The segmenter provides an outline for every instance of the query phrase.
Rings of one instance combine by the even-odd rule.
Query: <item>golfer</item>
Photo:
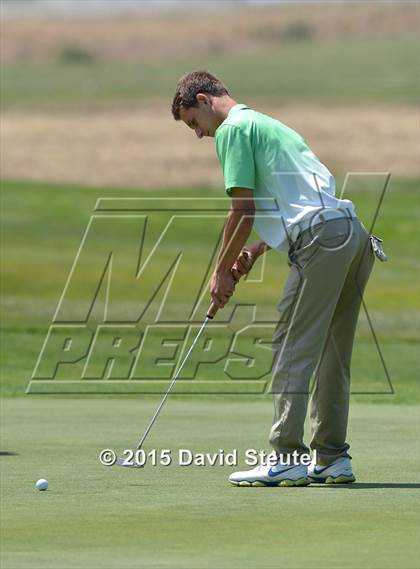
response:
[[[200,139],[205,136],[214,137],[217,155],[223,171],[225,190],[232,200],[224,228],[224,236],[211,283],[211,298],[218,308],[223,308],[233,293],[237,280],[249,271],[257,258],[270,249],[287,251],[290,270],[278,308],[280,317],[273,339],[273,377],[274,417],[269,438],[276,460],[250,470],[231,474],[228,481],[241,486],[301,486],[311,482],[346,483],[355,481],[346,436],[348,420],[352,347],[362,298],[374,261],[368,233],[357,217],[351,200],[335,198],[335,178],[310,149],[300,135],[279,121],[236,102],[220,79],[205,71],[192,71],[178,81],[172,105],[173,118],[184,122]],[[315,384],[310,408],[312,461],[308,466],[302,458],[310,452],[304,441],[304,423],[307,410],[310,379],[315,372]],[[246,245],[253,223],[262,240]]]

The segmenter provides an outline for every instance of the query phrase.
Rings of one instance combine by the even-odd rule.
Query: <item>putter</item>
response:
[[[142,447],[148,435],[160,412],[174,386],[188,359],[209,321],[213,319],[217,311],[217,307],[212,303],[206,315],[205,319],[188,351],[164,395],[148,425],[137,446],[135,451],[139,451]],[[122,466],[134,468],[140,468],[145,465],[133,464],[126,464],[126,459],[118,457],[115,464]]]
[[[164,395],[149,423],[136,448],[136,452],[141,449],[163,406],[172,390],[190,355],[206,327],[209,321],[213,319],[218,309],[216,305],[212,303],[207,312],[206,317],[188,351]],[[117,457],[115,465],[131,468],[142,468],[145,466],[136,463],[135,461],[124,459],[126,458]],[[245,251],[247,259],[251,260],[251,256]]]

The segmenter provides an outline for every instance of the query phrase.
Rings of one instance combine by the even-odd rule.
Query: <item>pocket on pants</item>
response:
[[[305,235],[304,240],[299,242],[299,238],[297,241],[295,246],[289,249],[289,265],[292,264],[299,269],[304,269],[319,249],[318,236],[314,235],[311,239],[307,239],[308,236],[311,237],[310,235]]]

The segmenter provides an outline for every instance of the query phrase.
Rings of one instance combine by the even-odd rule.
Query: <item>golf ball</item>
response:
[[[48,489],[48,481],[45,479],[39,479],[36,483],[35,485],[38,490],[40,491],[44,491]]]

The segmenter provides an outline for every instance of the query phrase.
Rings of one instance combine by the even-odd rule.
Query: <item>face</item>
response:
[[[194,130],[198,138],[206,136],[214,137],[215,131],[219,125],[217,118],[214,113],[212,106],[211,99],[205,95],[199,94],[197,96],[198,106],[185,109],[186,108],[181,107],[180,112],[180,116],[184,123],[192,129]]]

